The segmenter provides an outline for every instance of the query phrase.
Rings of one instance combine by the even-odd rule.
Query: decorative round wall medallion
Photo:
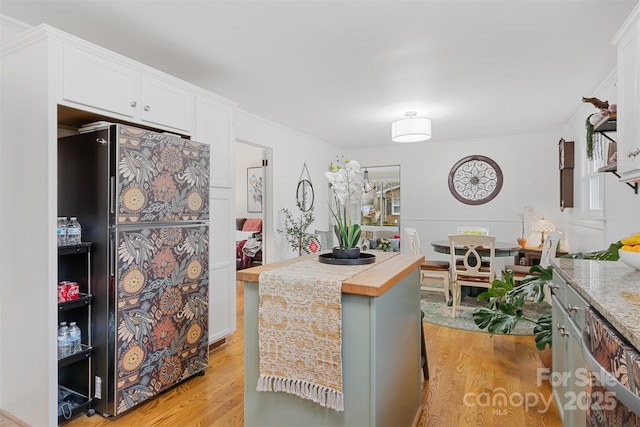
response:
[[[463,203],[471,205],[478,205],[486,203],[490,201],[497,196],[501,189],[503,182],[503,177],[501,169],[496,162],[487,157],[479,155],[473,155],[464,158],[457,162],[450,171],[448,180],[449,188],[453,196],[458,200]]]

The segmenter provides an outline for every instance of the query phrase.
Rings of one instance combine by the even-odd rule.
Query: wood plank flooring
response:
[[[548,409],[543,402],[551,401],[551,388],[547,381],[536,384],[536,372],[541,366],[532,336],[493,336],[479,332],[467,332],[424,323],[431,379],[424,383],[422,408],[416,416],[415,427],[499,426],[504,427],[527,426],[555,427],[561,424],[554,401]],[[69,427],[100,426],[146,426],[163,427],[196,426],[243,426],[243,288],[237,285],[237,330],[224,345],[210,352],[209,368],[204,376],[193,378],[119,417],[105,418],[97,414],[92,417],[80,416],[64,425]],[[16,425],[0,417],[0,426]],[[506,404],[499,400],[501,396],[506,397]],[[537,400],[537,404],[527,407],[527,402],[532,403]]]

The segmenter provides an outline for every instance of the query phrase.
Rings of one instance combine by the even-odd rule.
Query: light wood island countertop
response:
[[[344,281],[342,287],[342,292],[348,294],[362,295],[373,297],[378,297],[382,295],[417,267],[424,261],[424,256],[420,255],[399,254],[381,262],[377,262],[370,268]],[[285,266],[303,260],[318,259],[318,254],[312,254],[295,258],[280,262],[263,265],[242,270],[236,272],[236,280],[246,282],[258,282],[260,273],[266,271]],[[335,268],[340,268],[340,265],[336,265]]]

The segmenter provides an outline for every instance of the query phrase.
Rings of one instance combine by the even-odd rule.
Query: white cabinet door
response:
[[[65,45],[63,51],[63,100],[100,110],[109,116],[168,130],[175,130],[181,133],[191,133],[194,127],[195,93],[183,88],[179,85],[150,76],[101,56],[81,49]]]
[[[234,138],[232,128],[232,105],[211,97],[199,94],[196,98],[196,121],[193,139],[210,145],[211,153],[210,162],[211,168],[210,179],[211,247],[210,270],[209,321],[209,339],[212,344],[236,331],[235,232],[235,194],[234,190],[235,172],[235,161]]]
[[[566,323],[565,325],[566,312],[557,296],[553,295],[552,300],[552,366],[554,374],[552,377],[552,383],[553,391],[556,403],[561,420],[567,425],[565,419],[566,415],[564,409],[566,405],[567,388],[568,384],[564,379],[566,374],[568,362],[568,341],[566,333]]]
[[[559,292],[552,297],[552,362],[554,374],[550,377],[559,413],[564,425],[579,427],[586,425],[586,399],[585,382],[586,372],[581,343],[581,333],[584,323],[584,313],[586,302],[561,278],[554,273],[554,284],[559,286]]]
[[[211,231],[210,238],[210,276],[209,299],[209,342],[213,343],[232,334],[236,329],[236,298],[235,231],[235,207],[234,194],[231,189],[223,189],[211,187],[210,192]],[[212,158],[216,152],[212,151]]]
[[[138,109],[139,87],[139,74],[131,69],[107,60],[99,56],[71,46],[63,46],[63,99],[127,117],[136,117]]]
[[[163,126],[168,126],[177,129],[189,132],[193,129],[195,102],[195,95],[174,85],[169,84],[157,79],[146,76],[141,76],[141,120],[147,122]]]
[[[234,187],[235,175],[235,159],[234,142],[232,130],[232,107],[214,99],[202,96],[198,96],[196,103],[197,104],[196,121],[196,131],[194,135],[194,139],[200,142],[204,142],[210,144],[212,153],[211,158],[211,186],[215,187],[230,188]]]
[[[585,427],[587,423],[586,409],[588,405],[586,390],[586,381],[587,375],[586,366],[582,352],[582,328],[567,317],[568,347],[567,371],[570,375],[568,378],[568,388],[567,403],[565,407],[565,413],[564,424],[574,427]]]
[[[617,121],[618,143],[618,172],[623,180],[635,180],[640,179],[640,17],[640,8],[638,6],[616,38],[618,61],[617,78],[618,98]]]

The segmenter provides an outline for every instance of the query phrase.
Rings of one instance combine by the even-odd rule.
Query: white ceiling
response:
[[[342,148],[390,145],[390,123],[411,110],[433,119],[433,141],[437,141],[552,130],[564,125],[581,106],[581,96],[591,96],[615,66],[615,47],[609,43],[637,1],[597,0],[401,1],[397,0],[251,1],[95,1],[66,1],[0,0],[0,13],[32,25],[46,23],[238,102],[241,109]]]

